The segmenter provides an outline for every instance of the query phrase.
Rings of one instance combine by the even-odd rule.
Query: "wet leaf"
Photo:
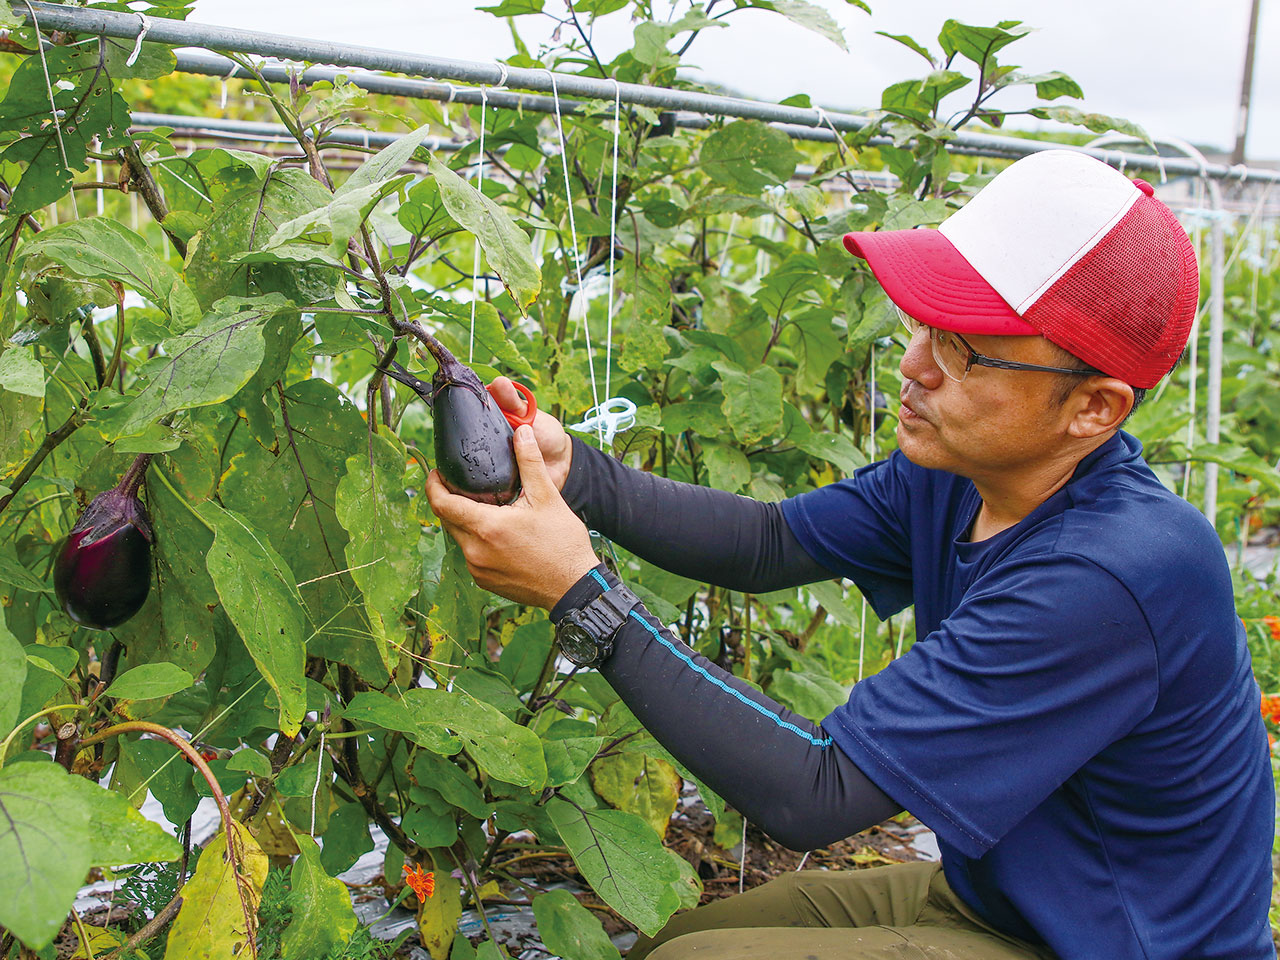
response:
[[[291,920],[281,937],[281,957],[285,960],[308,960],[326,955],[330,950],[343,947],[355,931],[358,923],[346,885],[327,874],[321,865],[319,848],[312,838],[301,835],[296,838],[301,850],[291,869],[291,900],[295,905]]]
[[[652,936],[678,908],[680,902],[673,885],[680,880],[680,870],[651,828],[640,817],[620,811],[581,809],[557,797],[547,804],[547,810],[579,870],[605,902],[647,935]]]

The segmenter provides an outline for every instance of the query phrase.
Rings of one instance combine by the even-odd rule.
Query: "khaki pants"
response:
[[[653,938],[641,936],[628,955],[628,960],[757,960],[924,960],[928,958],[968,960],[1054,960],[1052,952],[1000,933],[978,918],[948,887],[939,864],[922,862],[840,872],[811,870],[791,873],[744,893],[677,915]]]

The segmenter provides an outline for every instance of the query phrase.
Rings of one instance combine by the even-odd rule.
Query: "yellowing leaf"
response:
[[[457,929],[457,922],[461,915],[461,903],[460,899],[461,881],[437,871],[435,889],[432,896],[422,901],[418,913],[418,922],[421,940],[433,960],[447,960]]]
[[[247,829],[232,821],[232,841],[238,853],[239,874],[235,873],[226,857],[228,835],[222,834],[215,838],[202,853],[195,872],[182,889],[184,900],[168,936],[165,960],[253,960],[257,952],[249,949],[249,937],[243,905],[247,905],[256,943],[256,914],[268,868],[267,857]]]
[[[671,764],[659,759],[635,753],[624,753],[597,760],[590,768],[593,785],[598,795],[615,808],[636,814],[646,821],[660,837],[665,837],[668,825],[677,803],[682,783],[680,775]]]

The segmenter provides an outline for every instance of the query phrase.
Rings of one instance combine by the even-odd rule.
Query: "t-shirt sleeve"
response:
[[[1054,553],[1003,565],[978,578],[952,616],[882,671],[856,684],[847,703],[830,713],[823,726],[871,780],[967,857],[979,857],[1097,753],[1130,731],[1154,706],[1158,685],[1155,642],[1145,617],[1129,591],[1112,575],[1084,558]]]
[[[920,485],[922,471],[915,467],[897,450],[889,458],[860,469],[849,478],[781,502],[784,518],[799,543],[818,564],[854,582],[882,620],[912,603],[910,531],[912,491]]]

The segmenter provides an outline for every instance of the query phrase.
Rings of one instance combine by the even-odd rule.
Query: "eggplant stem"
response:
[[[246,898],[243,886],[239,881],[241,853],[236,851],[236,835],[233,828],[233,821],[228,802],[215,775],[199,752],[186,740],[173,730],[162,725],[146,721],[126,721],[106,728],[79,742],[78,750],[118,735],[133,732],[151,734],[165,740],[181,752],[197,769],[209,785],[220,814],[227,839],[227,858],[230,863],[246,925],[249,953],[249,957],[254,958],[259,954],[256,938],[256,912],[252,911]]]
[[[443,368],[458,362],[449,350],[439,341],[415,321],[403,322],[392,319],[392,326],[399,333],[409,333],[419,340],[429,351],[439,367]]]
[[[130,497],[135,496],[143,481],[154,454],[145,453],[137,456],[123,475],[116,488]]]

